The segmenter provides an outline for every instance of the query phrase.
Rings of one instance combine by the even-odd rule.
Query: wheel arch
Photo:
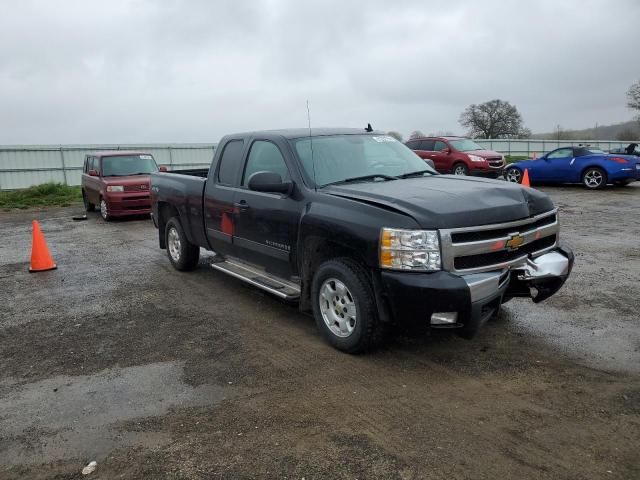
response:
[[[165,234],[166,224],[168,220],[174,216],[180,218],[180,213],[178,209],[173,205],[167,202],[158,202],[158,216],[157,220],[158,224],[158,233],[159,247],[162,249],[166,249],[166,241]]]

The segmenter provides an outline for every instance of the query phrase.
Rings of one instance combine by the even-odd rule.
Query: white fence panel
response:
[[[87,154],[103,151],[131,150],[148,152],[153,155],[157,163],[172,168],[201,168],[210,166],[217,144],[153,144],[121,145],[90,145],[32,146],[0,146],[0,190],[8,190],[17,189],[48,182],[56,182],[79,186],[84,157]]]

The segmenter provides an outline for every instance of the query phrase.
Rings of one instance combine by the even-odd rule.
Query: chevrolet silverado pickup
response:
[[[571,272],[574,256],[569,248],[559,243],[559,213],[548,196],[539,191],[503,181],[438,174],[406,146],[383,133],[349,129],[296,129],[235,134],[222,138],[209,169],[151,174],[152,219],[159,232],[159,247],[167,250],[169,260],[177,270],[193,270],[199,263],[200,247],[212,251],[211,267],[289,301],[298,302],[300,310],[312,312],[319,331],[332,346],[351,353],[372,349],[401,326],[456,329],[462,336],[472,337],[486,321],[498,314],[501,304],[514,297],[529,297],[536,303],[558,292]]]

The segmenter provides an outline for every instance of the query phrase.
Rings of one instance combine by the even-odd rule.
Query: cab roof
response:
[[[287,139],[297,139],[311,136],[314,137],[336,135],[386,135],[386,133],[378,131],[367,132],[364,128],[312,128],[311,131],[307,128],[294,128],[290,129],[282,129],[255,131],[232,134],[227,137],[239,138],[254,137],[258,136],[279,137]]]

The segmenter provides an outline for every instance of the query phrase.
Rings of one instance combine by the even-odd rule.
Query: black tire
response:
[[[95,205],[89,202],[86,195],[86,193],[83,189],[82,194],[84,206],[86,212],[93,212],[95,209]]]
[[[108,206],[106,202],[103,198],[100,198],[100,214],[104,221],[107,222],[111,221],[112,217],[108,214]]]
[[[311,299],[316,325],[327,342],[337,349],[352,354],[366,352],[380,345],[384,339],[384,326],[379,318],[372,286],[365,270],[360,264],[349,258],[337,258],[321,264],[314,275],[311,288]],[[355,325],[352,332],[346,337],[340,337],[332,331],[324,319],[320,302],[320,290],[326,282],[330,284],[333,279],[343,283],[346,287],[356,309]],[[328,308],[332,310],[333,308],[327,304]]]
[[[460,162],[453,165],[451,174],[463,176],[468,176],[469,174],[469,170],[467,166],[463,163]],[[456,173],[457,171],[461,173]]]
[[[513,183],[518,183],[518,184],[522,182],[522,173],[518,168],[514,167],[511,167],[506,169],[504,173],[504,177],[505,181]]]
[[[173,217],[166,223],[165,232],[165,238],[167,254],[171,263],[176,270],[183,271],[190,271],[196,268],[198,264],[200,250],[198,246],[190,243],[185,234],[178,217]],[[175,233],[177,236],[178,242],[173,238],[169,238]]]
[[[605,171],[600,168],[596,167],[589,167],[583,172],[582,177],[582,182],[585,187],[592,190],[605,188],[607,184],[607,175]]]

